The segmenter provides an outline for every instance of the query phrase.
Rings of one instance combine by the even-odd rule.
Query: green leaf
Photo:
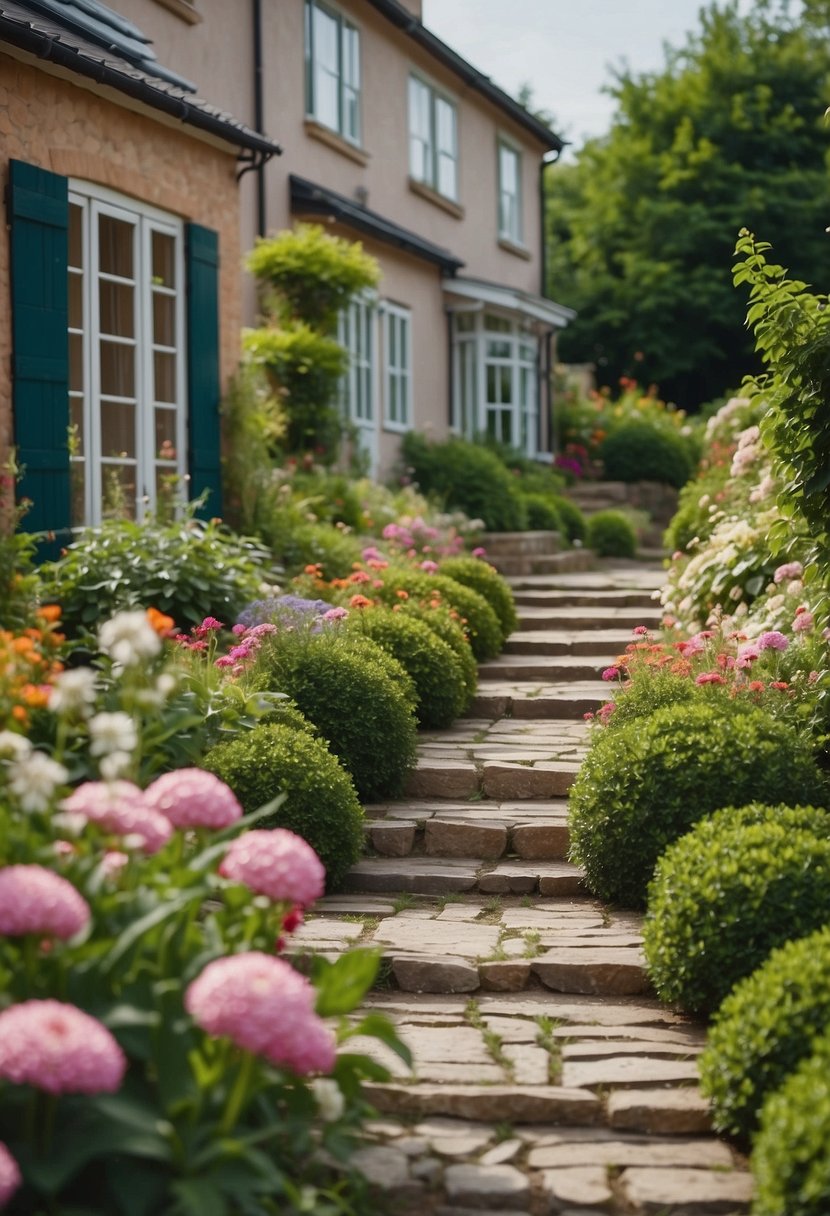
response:
[[[346,1039],[353,1036],[369,1036],[377,1038],[388,1046],[411,1068],[413,1063],[412,1053],[408,1046],[401,1040],[393,1023],[383,1015],[378,1013],[370,1013],[342,1036]]]
[[[357,1006],[374,983],[382,955],[376,950],[354,950],[344,954],[333,963],[319,957],[314,959],[312,977],[318,992],[316,1011],[321,1017],[347,1014]]]

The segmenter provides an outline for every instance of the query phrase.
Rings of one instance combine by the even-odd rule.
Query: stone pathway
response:
[[[469,716],[445,731],[422,734],[418,761],[405,800],[368,807],[367,856],[351,872],[346,893],[324,899],[298,935],[298,945],[335,954],[357,943],[381,948],[383,983],[366,1004],[392,1017],[415,1056],[413,1072],[373,1039],[359,1045],[390,1068],[392,1080],[367,1087],[379,1113],[355,1161],[386,1198],[390,1212],[423,1216],[463,1216],[486,1210],[497,1216],[623,1216],[725,1216],[748,1211],[750,1188],[745,1162],[710,1133],[707,1107],[698,1090],[695,1058],[704,1044],[703,1028],[652,999],[643,963],[639,915],[603,907],[585,893],[579,869],[567,861],[566,795],[586,748],[588,728],[581,715],[607,698],[598,672],[631,640],[632,627],[660,620],[651,594],[663,577],[658,566],[618,563],[598,571],[558,572],[513,577],[520,622],[502,657],[481,667],[480,689]]]

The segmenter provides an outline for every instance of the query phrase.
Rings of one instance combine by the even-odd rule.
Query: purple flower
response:
[[[757,640],[757,646],[759,651],[763,651],[769,649],[783,651],[788,648],[789,642],[786,636],[782,633],[778,631],[766,631]]]

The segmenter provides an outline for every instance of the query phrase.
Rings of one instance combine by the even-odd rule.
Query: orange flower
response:
[[[49,623],[53,623],[60,619],[62,612],[61,606],[57,604],[44,605],[37,609],[37,615]]]
[[[365,596],[358,594],[351,596],[349,603],[351,609],[362,609],[373,606],[373,601]]]
[[[408,600],[410,594],[404,589],[399,589],[395,592],[397,597],[402,600]]]
[[[48,703],[49,695],[48,687],[31,684],[25,684],[22,688],[20,694],[24,703],[30,707],[35,708],[45,708]]]
[[[157,634],[162,637],[170,633],[175,627],[175,623],[172,617],[163,613],[154,607],[149,607],[146,611],[147,618],[150,625]]]

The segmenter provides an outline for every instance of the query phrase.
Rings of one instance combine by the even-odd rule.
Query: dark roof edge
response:
[[[519,103],[424,26],[416,17],[396,0],[368,0],[371,5],[447,67],[500,108],[508,113],[512,119],[531,133],[550,150],[560,151],[568,144],[545,124],[536,118]]]
[[[351,227],[384,243],[390,244],[426,261],[436,264],[453,276],[465,263],[445,249],[396,224],[392,221],[329,189],[294,175],[289,175],[292,212],[297,214],[318,215],[325,213]]]
[[[282,153],[281,147],[266,137],[211,113],[183,98],[173,96],[141,80],[128,76],[105,63],[88,58],[72,48],[25,24],[0,16],[0,39],[45,60],[121,92],[134,99],[237,147],[269,156]]]

